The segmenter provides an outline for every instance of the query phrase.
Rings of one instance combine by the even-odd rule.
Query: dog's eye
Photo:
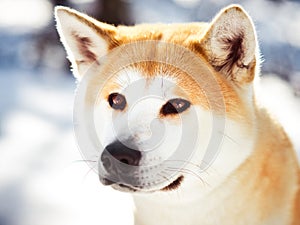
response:
[[[177,114],[182,112],[189,108],[190,104],[190,102],[186,100],[180,98],[176,98],[168,101],[161,109],[160,113],[163,115],[173,114]]]
[[[119,110],[123,110],[126,106],[126,98],[121,94],[117,93],[113,93],[109,95],[108,100],[110,106],[114,109]]]

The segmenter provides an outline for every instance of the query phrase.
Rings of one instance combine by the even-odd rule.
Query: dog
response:
[[[296,155],[290,140],[281,126],[259,102],[259,96],[256,96],[255,87],[260,71],[260,56],[256,33],[252,20],[244,9],[238,5],[230,5],[220,11],[210,23],[163,24],[143,24],[132,26],[115,26],[100,22],[86,15],[67,7],[57,6],[55,10],[58,31],[71,63],[74,75],[83,91],[84,95],[80,100],[85,110],[78,109],[86,128],[75,136],[87,145],[78,143],[82,151],[94,147],[100,181],[105,185],[109,185],[117,190],[132,193],[136,207],[135,216],[135,225],[172,225],[176,224],[197,225],[267,224],[274,225],[300,225],[300,170]],[[75,100],[75,107],[80,107]]]

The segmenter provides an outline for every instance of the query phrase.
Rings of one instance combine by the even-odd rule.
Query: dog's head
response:
[[[183,186],[210,189],[218,185],[244,161],[250,153],[254,138],[254,101],[252,84],[257,70],[257,45],[255,32],[250,17],[238,6],[230,6],[219,13],[211,23],[137,25],[132,27],[121,26],[115,27],[95,20],[74,10],[63,7],[56,7],[56,16],[59,33],[73,67],[73,71],[84,91],[83,96],[79,96],[84,105],[85,110],[79,110],[83,117],[90,116],[88,128],[95,131],[92,135],[97,151],[87,157],[92,161],[94,156],[97,157],[99,177],[102,183],[123,191],[142,192],[167,191]],[[78,139],[87,136],[87,130],[77,134]]]

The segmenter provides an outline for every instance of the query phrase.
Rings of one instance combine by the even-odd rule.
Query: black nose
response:
[[[141,152],[137,150],[132,149],[128,147],[119,141],[115,141],[107,146],[101,156],[101,161],[103,166],[107,172],[115,174],[121,172],[126,172],[121,169],[126,167],[124,167],[124,163],[125,164],[128,166],[138,166],[141,159]]]

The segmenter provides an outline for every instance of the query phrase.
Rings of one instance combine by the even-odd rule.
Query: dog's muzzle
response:
[[[118,184],[125,187],[133,187],[137,185],[138,168],[142,155],[140,151],[136,150],[125,145],[119,141],[116,141],[106,146],[100,158],[100,162],[101,166],[99,166],[99,170],[103,170],[104,177],[100,176],[100,181],[105,185]]]
[[[176,189],[181,183],[183,179],[183,176],[177,174],[177,172],[164,171],[163,168],[164,168],[163,164],[155,165],[141,165],[142,153],[134,146],[130,146],[130,147],[119,141],[115,141],[107,146],[106,147],[101,155],[99,162],[99,177],[102,184],[106,185],[110,185],[115,189],[126,192],[152,192],[158,190],[167,191]],[[161,171],[162,172],[167,175],[164,176],[160,175]],[[168,174],[168,172],[170,177],[166,178]],[[171,176],[175,173],[175,176]]]

